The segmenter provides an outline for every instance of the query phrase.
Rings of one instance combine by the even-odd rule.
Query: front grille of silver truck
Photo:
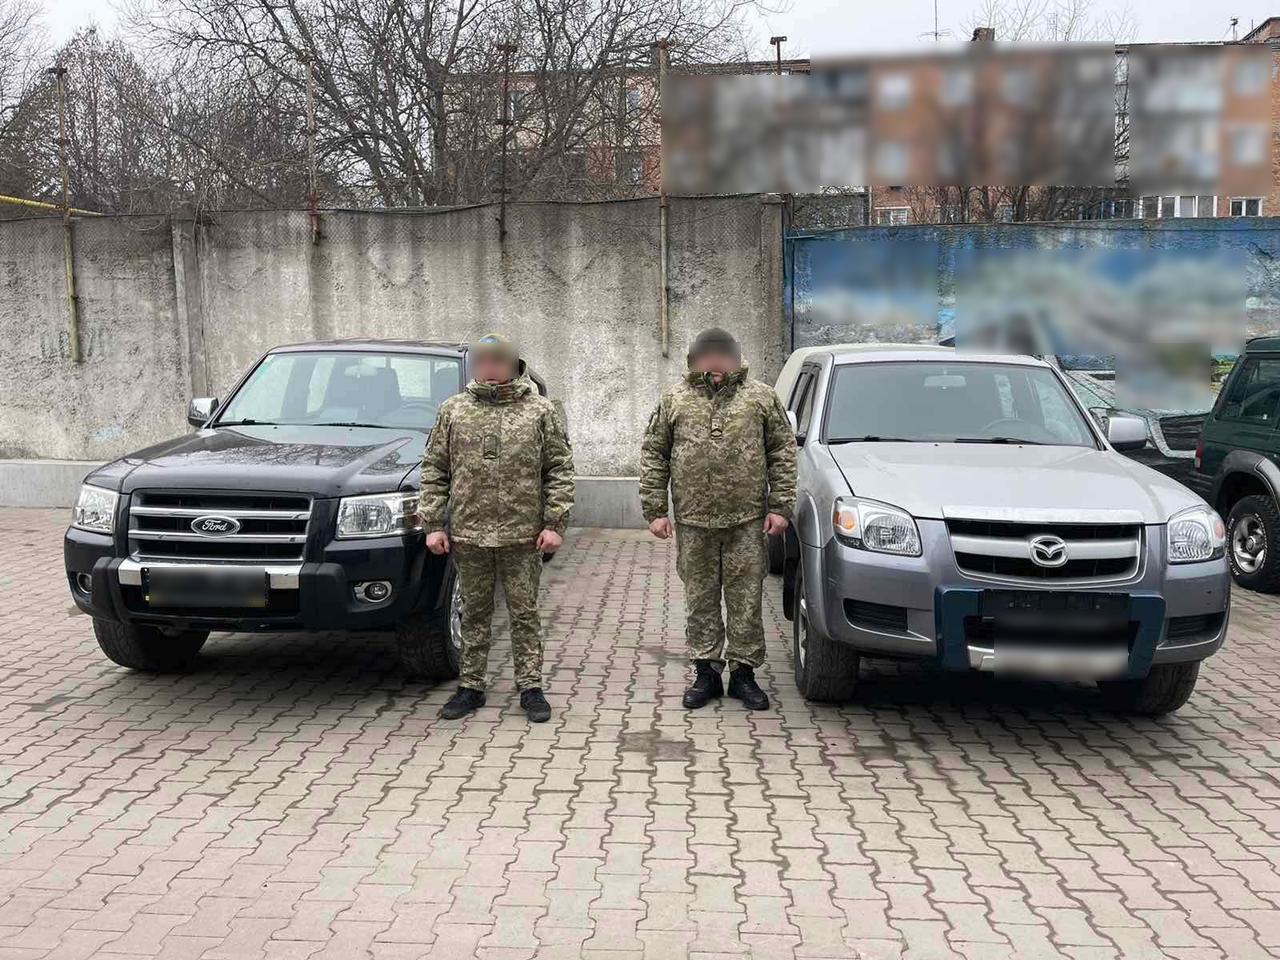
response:
[[[138,560],[253,562],[297,561],[303,559],[312,503],[309,498],[292,495],[207,492],[141,491],[132,495],[128,538],[131,555]],[[239,525],[239,529],[214,535],[198,532],[193,527],[194,522],[206,517],[229,518]]]
[[[1142,528],[1141,524],[1049,523],[948,519],[947,524],[957,565],[962,572],[976,577],[1011,582],[1112,582],[1130,579],[1138,573],[1142,554]],[[1066,561],[1059,566],[1044,566],[1032,560],[1031,541],[1040,536],[1058,537],[1065,543]]]
[[[1202,414],[1164,417],[1159,420],[1160,430],[1166,444],[1171,450],[1184,451],[1194,451],[1199,440],[1206,416]]]

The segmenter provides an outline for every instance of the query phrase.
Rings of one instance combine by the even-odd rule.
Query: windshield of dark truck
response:
[[[989,363],[886,362],[849,364],[837,367],[826,422],[826,443],[892,441],[1044,444],[1049,445],[1096,446],[1086,421],[1052,371],[1042,367]]]
[[[263,359],[225,407],[215,426],[266,424],[289,425],[350,425],[427,430],[434,423],[440,404],[462,387],[462,360],[457,357],[397,352],[309,351],[272,353]]]

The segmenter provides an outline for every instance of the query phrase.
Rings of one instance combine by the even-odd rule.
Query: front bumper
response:
[[[1204,659],[1220,649],[1228,628],[1231,580],[1226,559],[1186,565],[1166,565],[1163,559],[1163,529],[1149,526],[1143,539],[1143,555],[1135,576],[1118,582],[1076,583],[1030,583],[975,576],[957,568],[945,522],[918,520],[924,555],[908,558],[870,553],[830,539],[823,547],[803,547],[806,584],[822,584],[821,592],[808,588],[806,608],[812,623],[822,634],[870,656],[934,660],[946,670],[994,669],[991,645],[966,629],[966,618],[980,617],[983,592],[990,590],[1061,590],[1127,595],[1132,630],[1126,676],[1144,677],[1153,664]]]
[[[144,597],[144,571],[158,566],[202,567],[213,571],[231,564],[160,562],[117,557],[111,536],[69,528],[64,539],[64,563],[72,598],[79,608],[94,618],[186,629],[244,632],[266,632],[286,630],[327,631],[385,630],[403,618],[431,610],[441,599],[448,570],[448,561],[427,553],[422,534],[332,542],[323,546],[316,561],[267,563],[254,569],[265,569],[269,585],[266,607],[237,609],[213,609],[152,607]],[[391,583],[391,597],[377,604],[356,598],[353,588],[355,583],[380,580]],[[89,576],[90,590],[81,588],[82,574]]]

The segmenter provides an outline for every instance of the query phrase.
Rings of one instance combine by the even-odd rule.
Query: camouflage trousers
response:
[[[542,686],[543,649],[537,603],[542,561],[541,554],[530,544],[487,549],[454,541],[453,556],[458,575],[461,604],[461,648],[460,685],[478,690],[485,690],[488,658],[492,642],[491,623],[495,608],[495,589],[500,581],[505,595],[510,624],[516,686],[521,690]]]
[[[761,520],[753,519],[747,523],[725,528],[705,528],[676,524],[677,569],[685,588],[687,621],[686,634],[690,660],[728,661],[731,668],[739,664],[757,667],[765,660],[765,645],[762,615],[762,586],[766,571],[766,543]],[[727,629],[721,615],[722,595]]]

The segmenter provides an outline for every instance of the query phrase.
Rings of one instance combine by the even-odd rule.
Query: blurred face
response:
[[[695,358],[690,368],[697,372],[710,374],[713,381],[719,383],[724,376],[737,370],[740,366],[740,361],[730,353],[713,350],[704,352]]]
[[[470,359],[471,370],[473,378],[481,383],[491,385],[503,383],[514,379],[516,372],[516,364],[500,354],[489,352],[472,352]]]

